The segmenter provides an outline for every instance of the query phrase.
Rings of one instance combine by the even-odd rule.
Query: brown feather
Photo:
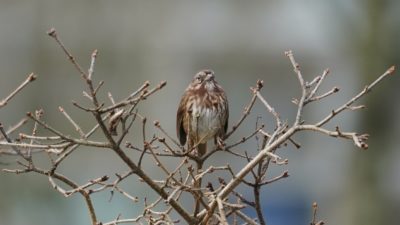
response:
[[[198,155],[200,156],[206,153],[207,143],[209,139],[218,137],[222,140],[227,131],[229,114],[227,97],[221,86],[215,81],[213,72],[209,70],[204,70],[197,73],[190,84],[185,91],[182,97],[177,111],[176,130],[179,141],[183,145],[188,142],[190,150],[193,146],[197,146]]]

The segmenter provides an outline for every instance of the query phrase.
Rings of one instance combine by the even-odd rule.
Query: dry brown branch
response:
[[[44,113],[40,109],[34,114],[28,112],[28,118],[34,122],[30,134],[20,133],[18,140],[12,140],[12,133],[25,124],[26,119],[6,131],[0,123],[0,155],[12,155],[18,158],[15,168],[3,168],[4,172],[19,174],[24,173],[36,173],[47,177],[51,186],[66,197],[79,193],[85,201],[92,225],[103,224],[172,224],[176,223],[195,224],[226,224],[230,222],[252,224],[267,224],[262,207],[262,187],[288,177],[290,173],[285,169],[279,176],[271,177],[269,170],[270,166],[284,165],[288,164],[288,159],[283,159],[277,151],[291,143],[297,148],[302,147],[292,138],[296,133],[307,131],[318,132],[327,136],[351,140],[359,148],[366,149],[368,135],[349,131],[341,131],[338,125],[333,131],[323,126],[345,110],[356,110],[366,107],[362,105],[352,106],[356,101],[366,94],[387,76],[394,73],[394,67],[390,68],[356,95],[316,123],[311,123],[302,120],[304,108],[311,102],[317,103],[323,99],[333,96],[339,89],[335,87],[321,94],[319,90],[322,83],[330,72],[327,68],[322,74],[307,82],[291,50],[285,53],[289,60],[299,83],[300,97],[294,100],[297,110],[292,124],[288,124],[289,119],[281,119],[279,114],[262,93],[263,81],[259,79],[252,89],[251,98],[240,117],[223,139],[224,145],[215,144],[217,146],[200,157],[196,153],[196,144],[190,148],[181,145],[168,130],[164,129],[158,121],[154,122],[157,132],[152,134],[147,124],[146,114],[140,112],[140,106],[165,87],[166,81],[151,87],[148,80],[120,99],[114,99],[112,93],[108,92],[108,99],[100,99],[99,94],[104,83],[95,81],[95,65],[99,52],[95,49],[91,55],[89,68],[85,71],[63,43],[55,30],[51,29],[48,33],[57,43],[81,76],[87,87],[83,92],[90,102],[90,106],[83,106],[77,102],[72,102],[76,107],[94,118],[96,122],[88,133],[83,130],[82,121],[75,120],[60,106],[59,110],[76,131],[75,135],[61,132],[57,129],[61,124],[50,125],[40,116]],[[97,176],[82,184],[75,183],[69,176],[60,173],[59,165],[81,146],[89,146],[95,149],[112,151],[128,169],[126,172],[114,171],[115,177],[106,175]],[[122,219],[122,215],[118,214],[113,221],[105,223],[99,222],[92,200],[92,195],[110,190],[110,202],[116,192],[136,204],[143,198],[143,209],[136,217]],[[231,135],[236,132],[249,116],[256,102],[260,103],[273,118],[274,126],[265,127],[257,122],[254,131],[244,135],[238,140],[230,140]],[[238,168],[229,165],[210,165],[204,170],[200,166],[196,169],[195,165],[202,165],[217,153],[230,156],[245,163],[244,167]],[[157,197],[153,201],[134,190],[125,190],[122,186],[123,181],[128,182],[128,177],[135,177],[154,191]],[[31,74],[21,85],[0,102],[0,109],[30,82],[37,77]],[[42,169],[41,164],[32,157],[33,153],[47,155],[49,168]],[[255,137],[259,148],[255,150],[249,149],[238,149]],[[141,132],[137,135],[141,139],[138,143],[132,142],[130,132],[136,125]],[[240,184],[252,189],[254,195],[250,197],[239,192],[237,188]],[[256,212],[256,219],[251,218],[242,211],[247,206]],[[194,204],[192,208],[186,206],[182,196],[192,196]],[[158,168],[162,173],[155,179],[150,174],[149,168]],[[313,217],[311,225],[324,224],[316,221],[317,205],[313,206]],[[47,136],[38,135],[39,130],[46,130],[52,134]],[[93,139],[92,134],[98,130],[101,136]],[[170,160],[175,160],[173,165],[165,163],[166,156]],[[229,178],[218,177],[219,173],[226,173]],[[206,186],[200,180],[211,179]],[[214,179],[218,180],[219,184],[211,184]],[[152,165],[142,165],[148,162]]]
[[[247,117],[250,114],[251,110],[252,109],[257,98],[257,97],[256,93],[254,93],[250,101],[250,102],[245,108],[242,116],[235,125],[232,126],[232,130],[227,133],[224,138],[226,139],[230,137],[237,129]],[[263,86],[263,84],[260,80],[258,81],[257,82],[257,86],[251,91],[255,92],[259,91]]]
[[[6,97],[0,101],[0,109],[6,105],[7,105],[10,100],[24,88],[31,82],[33,82],[38,77],[34,74],[33,73],[29,74],[25,81],[24,81],[13,91]]]
[[[79,126],[68,114],[61,106],[59,106],[59,110],[67,119],[74,127],[77,132],[79,133],[81,138],[85,139],[85,134],[81,128]]]
[[[224,225],[228,225],[228,223],[227,219],[225,215],[224,206],[221,199],[217,197],[216,201],[217,201],[219,213],[219,220],[220,224]]]
[[[315,201],[312,206],[313,212],[312,220],[310,224],[311,225],[323,225],[325,224],[322,220],[317,222],[316,218],[318,207],[317,203]]]
[[[289,177],[289,174],[287,170],[283,172],[283,173],[276,177],[268,180],[263,181],[265,182],[260,183],[260,185],[264,185],[272,183],[282,179],[285,178]]]
[[[51,28],[47,33],[48,35],[54,39],[64,52],[67,56],[68,58],[75,67],[79,72],[83,79],[87,79],[88,77],[88,76],[83,70],[81,66],[77,63],[75,59],[72,55],[66,48],[65,46],[59,38],[57,33],[55,29],[53,28]]]
[[[298,108],[294,123],[291,127],[285,128],[280,132],[278,128],[274,132],[264,148],[244,167],[240,170],[228,184],[216,196],[222,199],[227,197],[233,190],[236,187],[241,183],[246,175],[261,162],[266,158],[270,158],[274,156],[273,152],[292,136],[299,131],[309,130],[308,125],[301,125],[304,123],[301,119],[307,96],[307,87],[298,64],[295,60],[292,52],[287,50],[286,54],[289,58],[300,83],[301,91],[301,97],[297,104]],[[372,88],[386,77],[394,72],[394,67],[390,67],[384,74],[379,77],[358,94],[342,106],[335,110],[330,115],[314,126],[320,127],[352,104],[361,97],[363,96]],[[347,133],[341,134],[338,130],[337,133],[333,133],[340,137],[350,138],[351,137],[357,146],[363,148],[367,147],[364,142],[367,136],[364,135],[358,136],[354,133]],[[210,210],[204,210],[198,215],[203,218],[202,224],[206,224],[212,216],[214,211],[217,206],[217,202],[214,200],[209,206]],[[279,159],[275,154],[275,158]],[[318,131],[322,132],[324,131],[320,130]]]
[[[317,127],[320,127],[327,123],[339,113],[347,109],[355,102],[366,94],[375,86],[385,78],[389,75],[393,74],[395,70],[395,66],[392,66],[384,73],[375,80],[370,84],[368,85],[360,92],[344,104],[331,112],[331,114],[326,117],[316,124]]]
[[[259,91],[255,91],[258,98],[264,105],[270,113],[274,116],[276,121],[276,126],[281,128],[282,124],[280,117],[273,107],[268,103],[260,93]]]
[[[307,98],[305,102],[305,104],[306,104],[312,101],[311,99],[314,98],[314,97],[320,86],[326,77],[329,73],[330,72],[329,69],[326,69],[322,72],[324,73],[320,76],[317,76],[316,79],[315,79],[309,83],[308,83],[307,87],[311,88],[314,84],[315,82],[315,86],[314,87]],[[316,98],[315,100],[317,100]]]
[[[22,119],[16,124],[7,129],[6,134],[9,135],[10,135],[16,131],[16,130],[20,128],[24,125],[25,125],[28,120],[27,118],[24,118]],[[0,140],[4,139],[4,137],[0,137]]]

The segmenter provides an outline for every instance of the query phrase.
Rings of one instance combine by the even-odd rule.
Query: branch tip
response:
[[[395,66],[394,65],[390,67],[387,71],[387,73],[392,74],[395,72]]]
[[[289,51],[285,51],[284,55],[285,53],[285,56],[289,56],[288,57],[292,55],[293,55],[292,50],[287,50]]]
[[[29,74],[28,78],[30,82],[36,80],[37,79],[37,75],[33,74],[35,73],[30,73],[32,74]]]
[[[99,50],[95,49],[92,54],[92,57],[95,58],[97,57],[98,51]]]
[[[333,91],[334,93],[338,92],[340,89],[341,88],[335,87],[334,86]]]
[[[285,170],[282,177],[289,177],[289,173],[286,169],[286,172]]]
[[[56,37],[57,34],[55,28],[51,28],[51,29],[47,31],[47,34],[52,37]]]
[[[100,181],[103,182],[108,180],[109,178],[109,176],[105,175],[102,177],[101,177]]]
[[[165,85],[166,87],[167,81],[162,81],[159,86],[159,88],[163,88]]]
[[[257,88],[258,90],[262,88],[264,85],[263,86],[264,81],[262,80],[257,80]]]
[[[367,150],[369,146],[367,146],[369,145],[365,143],[361,143],[361,147],[363,150]]]

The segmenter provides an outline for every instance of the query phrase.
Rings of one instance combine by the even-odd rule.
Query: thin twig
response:
[[[299,64],[295,61],[294,56],[291,50],[287,51],[286,50],[285,54],[288,58],[289,57],[291,63],[299,81],[302,94],[300,100],[298,104],[298,109],[295,120],[294,125],[296,125],[300,124],[305,100],[307,96],[307,94],[305,82],[303,77],[301,73]]]
[[[24,125],[29,120],[26,118],[21,119],[17,124],[16,124],[7,129],[6,133],[8,134],[6,135],[9,135],[16,131],[16,130]],[[0,138],[1,141],[4,138]]]
[[[275,182],[284,178],[290,177],[289,176],[289,174],[287,170],[285,171],[281,174],[271,179],[265,181],[259,184],[261,185],[265,185]]]
[[[149,81],[145,81],[141,87],[140,87],[134,92],[128,96],[128,99],[130,99],[134,97],[139,93],[146,89],[146,88],[150,86],[150,82]]]
[[[74,127],[77,132],[79,133],[81,138],[85,139],[85,134],[78,124],[77,124],[61,106],[59,106],[59,110],[67,119]]]
[[[318,96],[317,96],[311,98],[307,98],[309,99],[305,100],[304,104],[306,104],[310,102],[320,100],[329,96],[333,94],[338,92],[339,90],[339,88],[337,87],[333,87],[331,90],[325,93]]]
[[[24,81],[13,91],[6,97],[0,101],[0,108],[4,107],[10,100],[26,86],[31,82],[35,80],[36,80],[37,76],[35,74],[31,73],[32,74],[29,74],[25,81]]]
[[[58,36],[58,35],[55,29],[53,28],[51,28],[47,33],[48,35],[54,39],[61,48],[68,58],[78,71],[81,75],[81,76],[85,81],[88,77],[88,76],[77,62],[73,56],[68,50],[62,42]]]
[[[315,125],[318,127],[320,127],[328,122],[339,113],[346,109],[348,109],[353,103],[366,94],[376,85],[389,75],[393,74],[395,70],[395,66],[391,66],[389,69],[370,84],[368,85],[360,92],[344,104],[331,112],[331,114],[327,116]]]
[[[106,142],[97,142],[86,140],[81,139],[77,139],[71,138],[63,134],[57,130],[53,128],[43,121],[40,120],[34,117],[31,113],[27,113],[28,117],[32,119],[42,126],[44,128],[55,134],[65,140],[74,143],[72,144],[77,144],[95,147],[108,148],[110,147],[110,144]]]
[[[281,127],[282,123],[279,115],[275,110],[264,98],[260,93],[258,90],[256,93],[258,98],[264,105],[270,113],[274,116],[276,121],[276,125],[277,127]]]
[[[257,83],[256,88],[252,88],[253,92],[253,95],[249,103],[245,108],[242,116],[236,124],[232,126],[232,130],[227,133],[224,138],[225,139],[229,138],[237,129],[242,123],[250,113],[251,110],[254,105],[255,101],[257,98],[255,91],[259,91],[263,86],[263,82],[260,80],[258,80]]]
[[[315,86],[312,90],[307,98],[306,102],[310,101],[308,100],[314,97],[320,86],[326,77],[329,73],[330,71],[329,69],[325,69],[322,74],[317,81]],[[311,86],[313,82],[310,82],[310,84]]]
[[[240,211],[235,211],[235,215],[236,214],[243,220],[247,223],[251,225],[259,225],[256,222],[245,214]]]
[[[87,79],[91,80],[92,78],[92,76],[94,72],[94,66],[95,62],[98,52],[98,51],[99,50],[95,49],[92,54],[91,59],[91,61],[90,66],[88,70],[88,74]]]
[[[363,149],[367,149],[369,144],[365,143],[369,136],[368,134],[361,134],[361,135],[354,132],[342,132],[337,128],[336,127],[336,131],[332,131],[319,127],[316,125],[301,125],[300,124],[299,129],[304,130],[310,130],[315,131],[334,137],[339,137],[353,140],[354,144],[358,147]]]
[[[28,161],[29,161],[29,158],[22,153],[19,148],[16,147],[11,139],[7,134],[3,127],[2,123],[0,123],[0,131],[6,141],[6,143],[2,142],[0,142],[0,147],[3,143],[3,145],[9,146],[20,156],[24,159]]]
[[[71,190],[67,191],[65,191],[64,195],[67,197],[71,196],[73,194],[82,191],[80,190],[85,190],[87,188],[105,181],[109,179],[109,177],[107,176],[102,176],[102,177],[92,180],[91,180],[87,183]]]
[[[152,89],[144,93],[140,96],[135,98],[132,98],[128,97],[128,98],[110,106],[99,110],[99,113],[105,113],[113,110],[117,108],[119,108],[132,104],[153,94],[161,89],[166,85],[166,81],[164,81]]]

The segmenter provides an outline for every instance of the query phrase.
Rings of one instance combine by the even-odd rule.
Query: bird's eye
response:
[[[201,77],[197,77],[196,79],[199,83],[201,81]]]

